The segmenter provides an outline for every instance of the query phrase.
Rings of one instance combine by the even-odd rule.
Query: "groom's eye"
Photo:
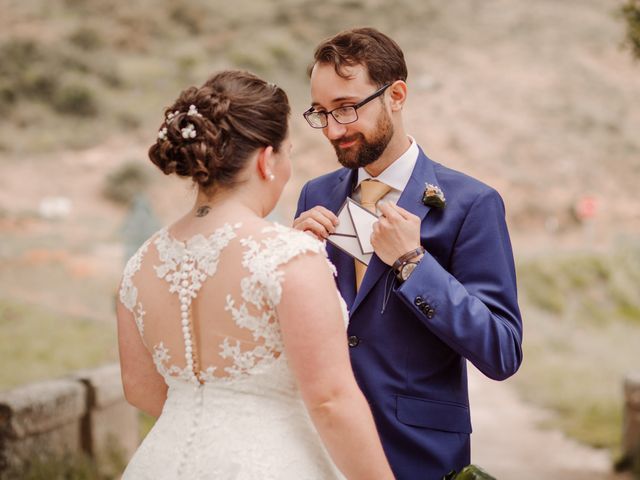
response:
[[[344,106],[334,110],[334,112],[333,113],[337,115],[342,116],[349,115],[352,110],[353,107],[351,106]]]

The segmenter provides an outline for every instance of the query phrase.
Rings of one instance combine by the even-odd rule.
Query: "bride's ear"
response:
[[[276,159],[274,154],[274,150],[272,146],[261,148],[258,152],[257,163],[257,167],[261,178],[268,181],[272,181],[275,178],[273,172]]]

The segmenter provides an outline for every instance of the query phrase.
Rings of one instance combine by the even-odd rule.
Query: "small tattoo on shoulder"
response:
[[[207,215],[210,212],[211,208],[211,207],[206,205],[198,208],[196,212],[196,217],[203,217]]]

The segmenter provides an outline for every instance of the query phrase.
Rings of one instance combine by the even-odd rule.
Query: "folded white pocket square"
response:
[[[378,219],[377,215],[368,210],[350,198],[347,198],[338,213],[339,224],[335,232],[328,237],[328,241],[367,266],[374,252],[370,241],[373,225]]]

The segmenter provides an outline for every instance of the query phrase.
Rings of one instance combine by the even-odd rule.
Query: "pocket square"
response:
[[[347,198],[338,213],[339,224],[335,233],[329,235],[327,240],[338,248],[367,266],[374,252],[370,239],[374,223],[378,220],[378,216],[365,208],[350,198]]]

